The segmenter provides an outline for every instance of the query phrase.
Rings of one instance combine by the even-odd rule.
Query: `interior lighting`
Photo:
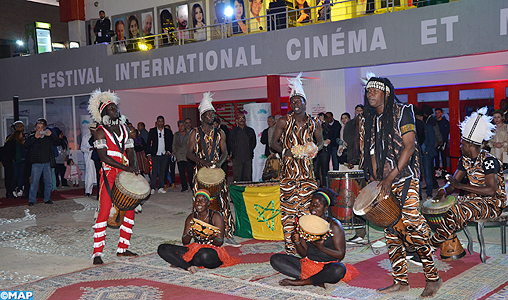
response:
[[[144,43],[141,43],[141,41],[138,45],[139,49],[142,51],[148,51],[149,49],[148,45]]]
[[[234,11],[232,7],[228,6],[229,7],[226,7],[224,12],[225,16],[230,17],[233,15]]]
[[[24,42],[20,40],[17,40],[16,43],[18,46],[23,46],[24,44]]]

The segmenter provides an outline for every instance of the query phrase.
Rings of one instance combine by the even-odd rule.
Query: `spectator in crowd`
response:
[[[31,183],[29,195],[29,206],[33,206],[35,204],[37,191],[40,179],[42,174],[44,182],[44,201],[47,205],[53,203],[50,198],[52,187],[51,168],[56,165],[53,146],[58,146],[61,142],[59,138],[54,135],[51,131],[46,129],[47,123],[45,119],[41,118],[36,121],[36,132],[30,135],[25,142],[25,148],[30,149],[30,162],[32,163],[31,174]]]
[[[176,189],[175,176],[176,158],[173,155],[172,150],[169,156],[168,163],[166,170],[169,170],[169,179],[172,189]],[[164,125],[165,129],[169,129],[169,130],[173,136],[175,136],[174,135],[169,124],[166,124]],[[169,189],[169,185],[165,183],[164,187],[166,190]]]
[[[6,191],[6,197],[11,199],[14,195],[13,185],[14,171],[13,159],[11,159],[13,154],[12,149],[9,148],[9,145],[5,144],[12,134],[18,131],[22,132],[24,136],[24,123],[21,121],[17,121],[10,125],[11,134],[7,138],[3,148],[4,152],[0,158],[3,164],[4,168],[4,180]],[[25,179],[25,184],[28,183]],[[14,144],[10,145],[14,147]],[[25,168],[26,171],[26,165]]]
[[[101,173],[102,163],[98,154],[97,150],[94,146],[94,138],[95,132],[97,128],[97,123],[92,123],[89,128],[90,128],[92,134],[89,140],[88,139],[88,144],[92,147],[92,151],[91,158],[93,160],[96,172],[96,181],[98,188],[97,187],[97,192],[96,199],[99,200],[99,186]]]
[[[489,152],[502,162],[505,169],[508,168],[508,124],[504,124],[503,111],[499,110],[495,110],[493,114],[493,122],[496,127],[494,136],[490,139],[487,143],[491,150]]]
[[[440,169],[440,161],[442,165],[441,174],[441,178],[444,179],[447,171],[449,146],[448,140],[450,128],[449,122],[444,116],[442,108],[435,108],[435,115],[442,138],[442,143],[438,145],[437,150],[437,155],[435,161],[435,169]]]
[[[504,123],[508,123],[508,100],[507,98],[500,100],[500,110],[502,111],[503,115]]]
[[[434,177],[433,162],[435,156],[437,156],[437,152],[435,148],[436,139],[434,129],[432,125],[428,123],[424,123],[425,140],[421,147],[422,153],[422,167],[426,184],[427,185],[426,189],[427,199],[431,199],[434,185],[432,178]],[[416,112],[416,118],[423,121],[424,117],[424,113],[421,109]]]
[[[92,138],[93,132],[97,126],[96,123],[92,123],[89,127],[89,131],[82,137],[82,141],[80,147],[81,151],[83,154],[84,163],[85,167],[85,196],[90,197],[93,191],[93,186],[97,179],[94,161],[92,159],[93,147],[89,143],[90,138]]]
[[[169,158],[172,148],[173,136],[172,132],[164,127],[164,123],[165,121],[163,116],[157,116],[156,127],[150,129],[149,133],[147,146],[148,152],[148,158],[151,159],[152,164],[151,183],[151,194],[154,194],[157,186],[158,193],[166,193],[166,191],[163,187],[167,173],[167,167]]]
[[[111,24],[110,20],[106,17],[105,13],[102,9],[99,13],[100,18],[96,23],[94,27],[94,32],[96,36],[96,43],[105,43],[103,42],[109,43],[111,40],[110,34],[109,32],[111,28]]]
[[[64,176],[66,171],[65,163],[69,156],[70,152],[68,141],[61,130],[57,127],[55,127],[56,134],[60,141],[60,145],[57,146],[57,148],[56,165],[55,170],[56,186],[59,187],[61,182],[62,187],[68,187],[67,181]]]
[[[338,146],[338,150],[337,157],[338,155],[339,164],[343,164],[347,162],[347,147],[346,143],[343,138],[344,134],[345,124],[351,120],[350,114],[346,112],[341,115],[341,123],[340,137],[337,141]]]
[[[265,144],[265,153],[264,153],[266,157],[274,153],[274,152],[270,150],[270,147],[269,142],[271,139],[273,135],[273,133],[275,129],[275,117],[273,116],[268,116],[267,121],[268,126],[267,128],[263,130],[262,135],[260,141],[264,146]]]
[[[256,146],[256,135],[254,131],[251,127],[246,126],[246,119],[244,113],[238,113],[236,121],[237,126],[230,131],[229,138],[227,141],[230,149],[231,149],[231,156],[233,163],[233,181],[252,181],[252,160],[254,156],[254,149]]]
[[[359,158],[360,156],[358,146],[359,148],[359,123],[363,115],[363,105],[360,104],[355,106],[355,117],[347,122],[344,127],[343,134],[343,139],[345,143],[346,148],[348,149],[347,154],[347,162],[350,164],[355,165],[359,164]]]
[[[192,188],[193,166],[187,160],[187,150],[190,136],[190,132],[186,130],[185,124],[183,120],[179,120],[177,124],[178,126],[178,131],[174,134],[173,141],[173,154],[176,159],[182,187],[181,192],[188,191],[190,185]]]
[[[79,168],[74,162],[73,159],[68,159],[63,163],[66,168],[65,176],[64,176],[67,180],[71,181],[74,187],[78,187],[81,180],[82,173]]]
[[[139,131],[136,129],[132,129],[130,132],[130,137],[133,139],[134,143],[134,149],[136,156],[137,165],[140,172],[149,182],[150,164],[146,154],[146,144],[143,140],[139,134]]]
[[[328,173],[329,169],[330,155],[328,147],[330,143],[329,134],[329,129],[327,124],[325,120],[326,116],[324,113],[319,113],[317,120],[321,125],[322,134],[324,143],[324,147],[319,151],[314,161],[314,171],[318,187],[325,187],[327,184]]]
[[[425,124],[427,124],[431,125],[434,130],[435,141],[434,146],[436,148],[441,144],[443,143],[443,138],[436,119],[434,118],[433,114],[433,110],[431,106],[427,104],[423,104],[421,108],[424,118],[423,120]],[[435,174],[434,163],[434,158],[432,158],[432,165],[431,170],[432,168],[432,174],[431,174],[433,182],[433,187],[435,188],[439,188]]]
[[[224,132],[226,140],[227,142],[229,134],[230,131],[228,127],[224,124],[222,124],[221,119],[222,118],[218,115],[216,115],[215,119],[214,117],[214,122],[213,126],[216,128],[220,128]],[[229,159],[226,159],[221,166],[221,167],[225,173],[227,179],[228,169],[228,163]],[[223,153],[219,153],[220,156]],[[230,151],[228,148],[228,152]]]
[[[188,118],[184,119],[185,126],[187,131],[190,131],[188,132],[192,131],[193,127],[192,120],[191,118]]]
[[[338,121],[334,119],[333,114],[332,112],[327,112],[326,115],[326,121],[328,125],[329,129],[328,138],[330,139],[330,143],[329,147],[331,147],[330,151],[331,159],[332,157],[333,169],[338,171],[339,167],[339,162],[337,154],[338,146],[337,139],[341,138],[340,134],[342,126],[341,125]]]
[[[23,196],[24,186],[24,174],[25,168],[26,150],[24,147],[24,135],[23,131],[18,131],[16,130],[8,137],[4,145],[5,153],[5,161],[4,166],[8,166],[12,167],[12,183],[11,188],[7,189],[13,194],[10,194],[16,198]],[[5,172],[6,175],[9,172]]]
[[[144,122],[138,122],[137,126],[138,132],[140,136],[146,144],[148,139],[148,132],[145,127],[146,127]]]

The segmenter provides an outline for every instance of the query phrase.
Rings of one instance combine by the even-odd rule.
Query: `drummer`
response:
[[[456,232],[462,229],[471,221],[487,218],[494,218],[500,215],[507,204],[502,162],[487,151],[481,148],[482,142],[488,140],[494,135],[495,125],[491,123],[492,117],[487,116],[487,107],[484,107],[465,119],[460,125],[462,136],[461,148],[462,154],[455,174],[447,177],[448,182],[440,189],[432,202],[443,202],[446,195],[450,194],[455,189],[466,191],[467,195],[458,197],[456,204],[447,212],[442,223],[440,223],[431,239],[431,245],[436,248],[441,247],[441,254],[443,258],[444,243],[454,236]],[[465,250],[462,254],[448,257],[454,259],[458,259],[465,255]],[[462,184],[461,181],[466,175],[469,180],[469,184]]]
[[[225,133],[220,128],[216,129],[213,125],[213,121],[215,117],[215,110],[211,102],[213,101],[212,95],[208,92],[203,94],[202,100],[198,108],[200,113],[201,122],[201,126],[197,127],[191,131],[187,151],[187,158],[197,163],[194,169],[193,189],[193,193],[197,193],[198,185],[197,174],[200,169],[204,167],[220,167],[226,159],[227,155],[226,140]],[[220,194],[217,199],[220,208],[220,212],[224,216],[225,224],[225,243],[231,246],[237,247],[242,246],[233,239],[234,225],[234,221],[229,204],[230,202],[229,190],[225,179]]]
[[[100,208],[96,222],[93,227],[95,231],[94,238],[93,264],[104,264],[101,257],[105,243],[105,239],[107,222],[112,205],[110,194],[113,187],[116,176],[122,171],[132,172],[138,174],[139,172],[135,164],[134,142],[129,136],[129,131],[125,125],[125,116],[121,116],[117,105],[119,98],[114,94],[109,91],[103,92],[96,90],[92,94],[89,100],[88,110],[91,114],[94,121],[101,124],[97,129],[94,135],[94,145],[102,162],[102,167],[100,179]],[[126,211],[120,230],[120,236],[116,255],[130,257],[138,255],[126,249],[130,246],[130,239],[134,222],[134,210]]]
[[[205,190],[199,190],[195,193],[193,202],[194,211],[185,220],[182,242],[183,246],[168,244],[161,244],[158,248],[158,254],[166,261],[172,265],[189,271],[192,274],[196,273],[199,267],[203,267],[211,269],[223,266],[230,266],[240,263],[240,258],[231,257],[222,246],[223,245],[225,225],[224,220],[219,212],[209,209],[210,199],[210,194]],[[214,226],[220,231],[215,234],[207,237],[200,236],[193,227],[191,223],[196,219]],[[195,242],[190,243],[193,237]]]
[[[378,289],[379,293],[389,293],[409,290],[407,262],[405,258],[407,249],[415,250],[421,258],[427,283],[421,297],[433,297],[443,283],[434,264],[430,244],[430,230],[425,220],[419,211],[419,153],[416,148],[415,133],[415,120],[411,106],[395,103],[394,87],[387,78],[370,77],[365,89],[365,97],[364,116],[360,124],[360,140],[361,162],[368,181],[379,181],[382,197],[387,197],[391,192],[401,204],[402,210],[399,221],[394,225],[384,229],[387,242],[389,257],[392,265],[394,282],[391,286]]]
[[[299,235],[298,231],[294,231],[290,238],[295,243],[297,252],[303,259],[293,255],[283,254],[274,254],[270,259],[270,263],[273,268],[283,274],[291,277],[295,279],[283,279],[278,283],[282,286],[293,286],[314,285],[324,287],[324,283],[336,283],[343,279],[346,273],[346,267],[341,262],[344,258],[346,250],[345,234],[341,222],[326,214],[330,205],[335,205],[335,200],[338,195],[330,189],[326,188],[321,188],[313,193],[310,203],[310,213],[324,219],[330,224],[331,234],[322,239],[311,242],[307,242]]]

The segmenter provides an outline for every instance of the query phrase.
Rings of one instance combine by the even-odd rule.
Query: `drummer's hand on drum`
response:
[[[315,241],[309,242],[313,245],[318,249],[321,250],[324,248],[324,239],[320,239]]]
[[[446,198],[444,197],[446,194],[444,189],[439,189],[436,195],[436,196],[433,197],[431,201],[434,203],[438,203],[442,201],[442,200]]]
[[[296,244],[299,244],[300,242],[300,236],[298,232],[296,231],[292,233],[291,238],[292,242]]]
[[[461,185],[460,183],[453,175],[447,174],[445,177],[448,182],[450,186],[454,187],[456,189],[461,189]]]
[[[137,167],[135,166],[129,166],[124,170],[128,172],[135,173],[136,175],[140,175],[138,174],[140,173]]]
[[[392,182],[393,180],[388,177],[386,178],[380,182],[379,182],[378,186],[381,186],[381,193],[384,197],[390,195],[392,186]]]
[[[204,167],[208,167],[209,168],[213,166],[214,165],[210,162],[203,159],[202,158],[201,163]]]

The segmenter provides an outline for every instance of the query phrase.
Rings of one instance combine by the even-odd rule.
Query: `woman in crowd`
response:
[[[199,267],[203,267],[211,269],[223,266],[230,266],[240,263],[240,258],[230,257],[223,247],[225,225],[224,220],[221,214],[213,210],[209,209],[210,199],[210,194],[204,190],[198,190],[195,194],[195,200],[193,204],[195,211],[190,214],[186,219],[182,239],[183,246],[168,244],[161,244],[158,248],[158,254],[166,261],[172,265],[189,271],[192,274],[196,273]],[[197,228],[192,226],[195,219],[205,222],[218,228],[218,232],[205,237],[198,234]],[[190,242],[194,239],[193,243]]]
[[[321,123],[324,145],[323,149],[320,150],[314,160],[314,168],[315,176],[318,182],[318,186],[322,187],[327,185],[326,179],[329,169],[330,155],[329,151],[328,146],[330,142],[328,134],[329,134],[329,128],[325,120],[325,113],[318,113],[318,121]]]
[[[275,254],[270,258],[270,263],[275,270],[294,279],[283,279],[278,283],[282,286],[293,286],[314,285],[324,287],[324,283],[336,283],[343,279],[346,274],[346,266],[340,261],[344,258],[346,251],[346,243],[344,230],[341,223],[337,220],[327,215],[328,207],[334,204],[338,195],[332,190],[325,188],[320,188],[313,195],[310,206],[310,213],[326,220],[330,225],[331,234],[327,234],[323,239],[311,242],[306,242],[296,230],[291,237],[296,246],[296,249],[301,258],[292,255],[282,254]]]
[[[24,174],[25,166],[26,150],[24,147],[24,136],[23,131],[14,131],[7,139],[4,146],[6,150],[5,154],[7,160],[12,161],[13,165],[13,177],[12,181],[13,187],[12,191],[15,198],[23,195],[24,185]]]
[[[134,142],[134,148],[136,155],[137,165],[140,172],[146,179],[146,176],[150,174],[150,167],[148,159],[145,152],[146,148],[146,144],[145,143],[139,134],[139,131],[134,128],[130,130],[131,139],[132,138]]]
[[[234,2],[234,6],[233,27],[233,34],[243,33],[247,33],[247,27],[244,20],[242,20],[246,18],[245,17],[244,0],[235,0]]]
[[[199,41],[206,40],[206,28],[202,28],[206,26],[206,24],[203,9],[199,3],[195,3],[192,8],[192,12],[193,28],[195,28],[194,33],[194,39]]]
[[[503,113],[500,109],[493,112],[493,122],[496,126],[496,132],[494,136],[486,144],[491,148],[490,152],[503,163],[505,170],[508,166],[508,124],[505,124],[504,121]]]
[[[342,125],[340,133],[340,140],[338,137],[337,144],[339,145],[338,149],[338,153],[337,153],[340,165],[341,164],[343,164],[347,162],[347,145],[344,139],[344,130],[346,126],[346,123],[350,121],[351,118],[349,113],[346,112],[341,115],[341,121]]]
[[[68,141],[61,130],[57,127],[55,127],[56,135],[60,140],[61,144],[57,148],[58,156],[55,157],[56,163],[55,171],[56,183],[56,187],[59,187],[61,182],[62,187],[67,187],[69,186],[65,177],[66,168],[65,163],[68,158],[70,151]]]

